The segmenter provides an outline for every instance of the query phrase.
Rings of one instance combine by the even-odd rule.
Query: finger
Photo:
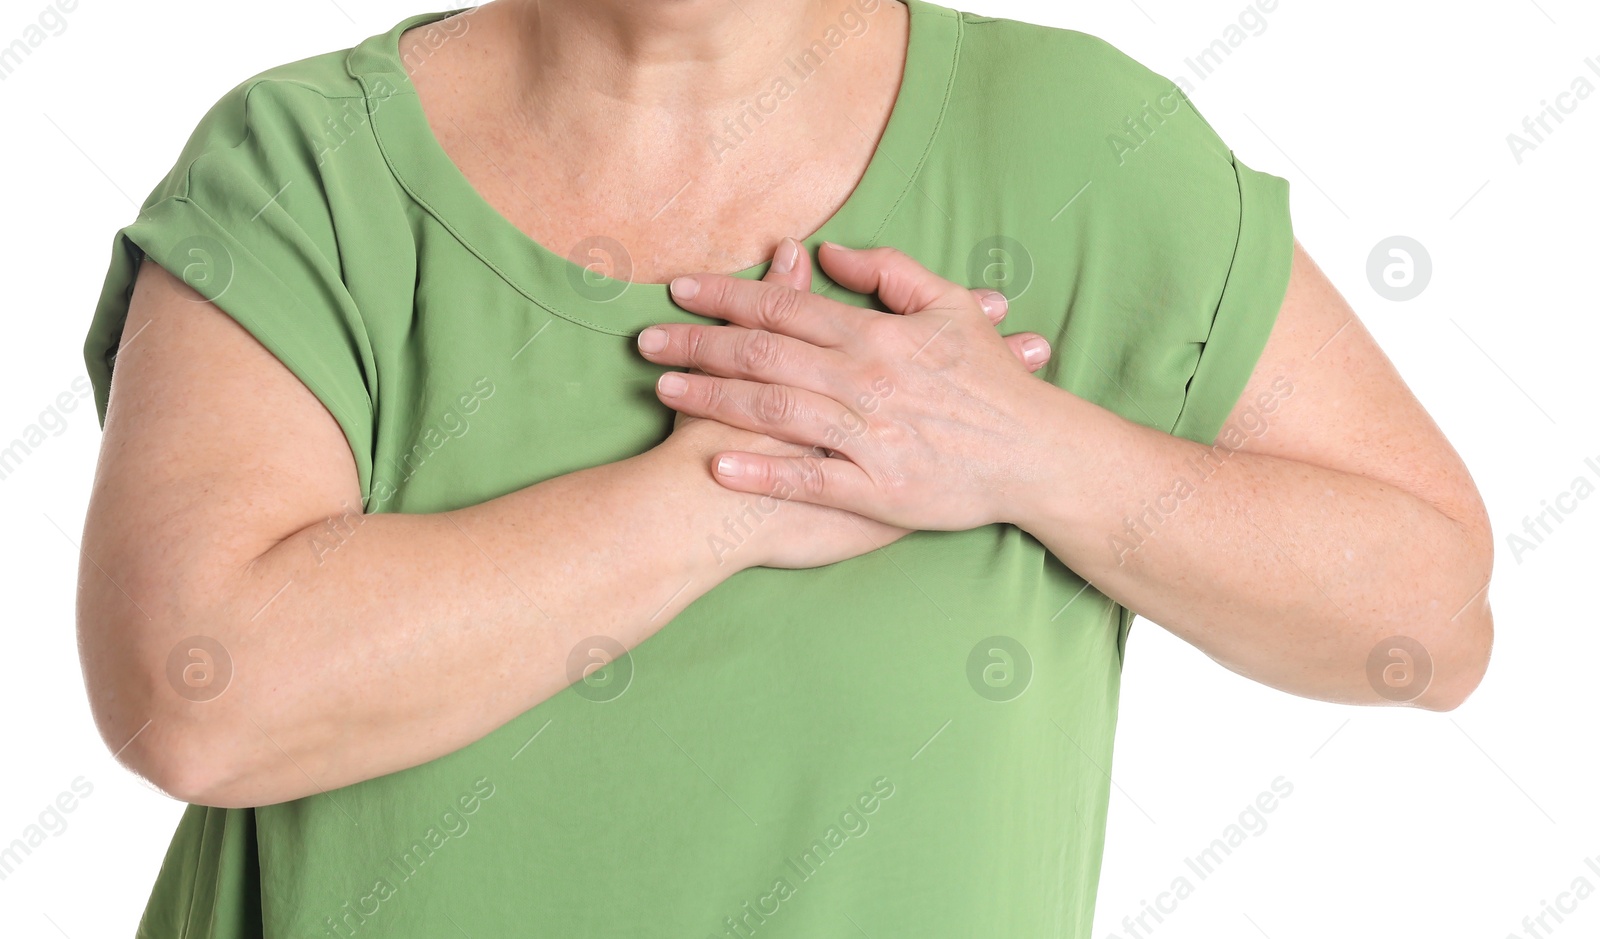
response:
[[[773,259],[766,274],[762,278],[762,282],[780,284],[796,290],[809,292],[812,287],[812,268],[809,254],[798,241],[790,237],[784,237],[775,250]]]
[[[873,317],[882,316],[880,312],[854,307],[782,284],[742,279],[723,274],[704,273],[674,278],[670,285],[673,299],[686,310],[750,328],[785,334],[820,347],[837,348],[843,345]]]
[[[829,396],[786,385],[668,372],[657,381],[657,395],[663,403],[677,411],[751,431],[792,443],[854,456],[860,452],[858,445],[865,439],[866,423],[856,414]]]
[[[637,339],[641,353],[651,360],[666,365],[691,366],[691,371],[700,374],[712,373],[731,377],[758,378],[756,365],[772,357],[767,353],[778,350],[780,358],[787,352],[791,357],[800,354],[798,349],[772,350],[773,340],[760,338],[727,336],[728,327],[694,326],[693,331],[669,327],[656,327],[666,335],[640,335]],[[809,254],[796,239],[786,237],[780,240],[763,281],[809,292],[811,287],[812,269]],[[766,380],[777,381],[790,376],[774,376]],[[778,334],[766,334],[783,340]],[[712,363],[708,370],[702,363]]]
[[[1008,312],[1008,299],[1001,292],[988,288],[975,288],[970,291],[991,323],[997,325],[1005,318]]]
[[[898,249],[885,246],[859,250],[846,248],[831,242],[823,242],[817,257],[825,273],[842,286],[861,294],[876,294],[892,312],[909,315],[930,308],[952,308],[966,310],[974,305],[967,302],[970,291],[938,276]]]
[[[1036,333],[1020,333],[1014,335],[1003,337],[1009,349],[1025,366],[1029,372],[1036,372],[1048,362],[1052,352],[1049,342],[1042,336]]]
[[[781,499],[835,507],[871,518],[874,505],[871,478],[859,467],[851,461],[817,456],[777,457],[740,451],[727,451],[712,455],[713,477],[726,488],[753,494],[768,495]]]
[[[1021,361],[1030,372],[1036,372],[1050,360],[1052,350],[1048,341],[1036,333],[1020,333],[1004,338],[1012,354]],[[971,291],[991,323],[998,325],[1005,317],[1008,311],[1008,298],[998,291],[986,288],[976,288]]]
[[[665,323],[652,326],[640,333],[636,340],[639,351],[648,360],[659,365],[689,367],[702,374],[788,385],[826,395],[837,366],[842,363],[841,353],[777,333],[731,325],[681,324]]]

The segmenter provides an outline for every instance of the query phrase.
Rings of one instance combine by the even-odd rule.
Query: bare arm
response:
[[[347,785],[428,761],[473,742],[581,677],[567,663],[580,642],[601,635],[630,650],[723,580],[745,567],[807,568],[860,555],[902,537],[907,531],[826,506],[784,501],[734,553],[713,554],[707,540],[751,501],[710,478],[709,457],[730,445],[776,455],[808,454],[809,448],[715,422],[683,418],[666,442],[636,457],[558,477],[476,506],[433,515],[362,514],[356,466],[340,427],[309,390],[236,322],[155,264],[146,262],[139,276],[117,362],[80,568],[79,644],[92,706],[102,737],[127,765],[179,799],[220,806],[268,805]],[[224,686],[216,674],[195,693],[168,674],[168,655],[197,635],[219,642],[234,670]],[[787,239],[765,280],[803,291],[812,278],[807,255]],[[1020,337],[1005,342],[1020,357]]]
[[[1234,672],[1299,695],[1352,704],[1406,703],[1438,711],[1454,708],[1477,686],[1487,666],[1493,630],[1487,594],[1493,550],[1487,513],[1463,463],[1334,287],[1297,243],[1288,294],[1253,376],[1213,448],[1146,428],[1060,392],[1039,435],[1053,440],[1064,474],[1038,490],[1019,523],[1103,592],[1183,638]],[[1402,636],[1418,645],[1386,642]]]
[[[900,316],[874,319],[822,299],[789,297],[771,287],[716,274],[696,275],[689,308],[736,323],[737,330],[674,324],[677,340],[654,360],[700,367],[683,395],[662,399],[677,410],[799,443],[828,440],[834,426],[856,429],[834,447],[842,458],[809,459],[729,452],[721,484],[753,494],[792,489],[797,498],[911,528],[956,529],[999,521],[1022,527],[1109,597],[1160,624],[1236,672],[1295,694],[1342,702],[1453,709],[1475,688],[1486,670],[1493,631],[1486,591],[1494,552],[1485,508],[1462,461],[1332,285],[1297,244],[1288,291],[1263,352],[1214,449],[1148,428],[1020,371],[985,333],[966,293],[893,249],[829,249],[820,258],[830,276],[857,291],[876,291]],[[782,334],[759,357],[748,354],[763,330]]]
[[[103,738],[127,766],[182,800],[225,806],[270,805],[420,764],[468,744],[571,683],[567,658],[582,639],[604,634],[630,649],[743,565],[804,566],[859,554],[894,538],[887,529],[834,510],[785,505],[759,537],[785,537],[777,559],[760,544],[747,544],[719,564],[705,540],[745,497],[715,484],[705,467],[711,440],[744,433],[706,421],[635,458],[562,476],[476,506],[438,515],[363,514],[354,461],[340,427],[309,390],[235,321],[148,261],[140,272],[119,356],[83,544],[79,594],[80,647],[93,710]],[[201,702],[179,695],[168,676],[168,655],[182,639],[202,635],[220,642],[234,670],[222,694]],[[329,518],[346,532],[331,551]]]

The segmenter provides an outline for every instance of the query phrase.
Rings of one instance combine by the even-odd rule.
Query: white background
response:
[[[1092,4],[973,0],[972,10],[1099,34],[1164,75],[1189,77],[1197,105],[1246,164],[1290,179],[1297,234],[1352,304],[1473,470],[1497,531],[1495,660],[1482,687],[1455,713],[1345,707],[1297,699],[1238,678],[1143,620],[1130,641],[1096,937],[1481,937],[1600,936],[1600,893],[1578,902],[1576,912],[1526,934],[1521,923],[1582,878],[1600,892],[1600,811],[1596,805],[1596,616],[1589,595],[1600,556],[1600,496],[1582,501],[1545,543],[1516,557],[1506,537],[1583,477],[1600,484],[1594,280],[1599,214],[1600,94],[1585,101],[1519,164],[1505,138],[1582,74],[1599,87],[1600,14],[1581,0],[1488,0],[1477,4],[1282,1],[1211,76],[1200,81],[1185,63],[1239,20],[1243,0],[1113,0]],[[0,234],[5,317],[0,356],[0,448],[24,431],[84,370],[80,349],[117,229],[130,221],[206,108],[235,83],[266,67],[354,43],[428,7],[383,0],[285,0],[266,6],[178,0],[116,4],[88,0],[0,86],[0,153],[6,192]],[[113,762],[89,720],[73,635],[76,546],[100,436],[91,403],[84,401],[55,435],[0,482],[0,663],[0,844],[9,843],[81,775],[93,788],[52,836],[0,883],[0,934],[21,939],[131,936],[180,810]],[[1382,238],[1415,237],[1432,256],[1433,279],[1415,300],[1387,301],[1367,281],[1367,256]],[[1184,866],[1280,775],[1294,787],[1260,831],[1203,880]],[[1183,874],[1196,889],[1153,929],[1128,932],[1123,924]],[[20,37],[45,0],[2,0],[0,45]]]

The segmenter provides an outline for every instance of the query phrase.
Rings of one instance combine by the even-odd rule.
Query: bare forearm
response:
[[[1039,437],[1054,447],[1056,478],[1023,511],[1019,524],[1106,595],[1166,628],[1240,674],[1292,693],[1345,703],[1389,703],[1374,690],[1368,671],[1369,652],[1383,639],[1402,635],[1418,642],[1431,660],[1434,680],[1413,703],[1426,707],[1453,707],[1477,682],[1490,630],[1485,588],[1489,575],[1484,537],[1413,495],[1379,481],[1278,457],[1207,447],[1144,427],[1051,387]]]
[[[179,797],[219,805],[266,805],[361,781],[427,761],[472,742],[573,682],[568,659],[584,640],[600,635],[631,649],[738,568],[731,558],[720,564],[705,547],[705,533],[718,523],[732,496],[705,476],[663,467],[656,450],[632,459],[571,474],[469,508],[433,515],[358,515],[306,527],[235,572],[209,574],[214,582],[166,592],[148,612],[173,623],[167,643],[149,642],[145,674],[162,675],[167,648],[180,636],[205,635],[221,643],[234,670],[223,693],[210,700],[190,701],[161,685],[148,689],[147,707],[123,719],[151,719],[134,746],[155,751],[144,763],[168,767]]]

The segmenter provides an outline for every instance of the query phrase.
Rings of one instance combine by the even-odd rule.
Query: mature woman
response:
[[[84,543],[79,629],[89,690],[102,737],[128,767],[188,803],[139,930],[143,937],[750,936],[1088,937],[1102,849],[1122,654],[1135,610],[1249,678],[1325,701],[1454,708],[1480,681],[1490,645],[1488,525],[1469,473],[1290,231],[1286,182],[1240,164],[1176,87],[1090,35],[951,11],[927,1],[497,0],[465,12],[416,14],[352,48],[280,66],[248,79],[219,100],[117,245],[85,350],[106,433]]]

